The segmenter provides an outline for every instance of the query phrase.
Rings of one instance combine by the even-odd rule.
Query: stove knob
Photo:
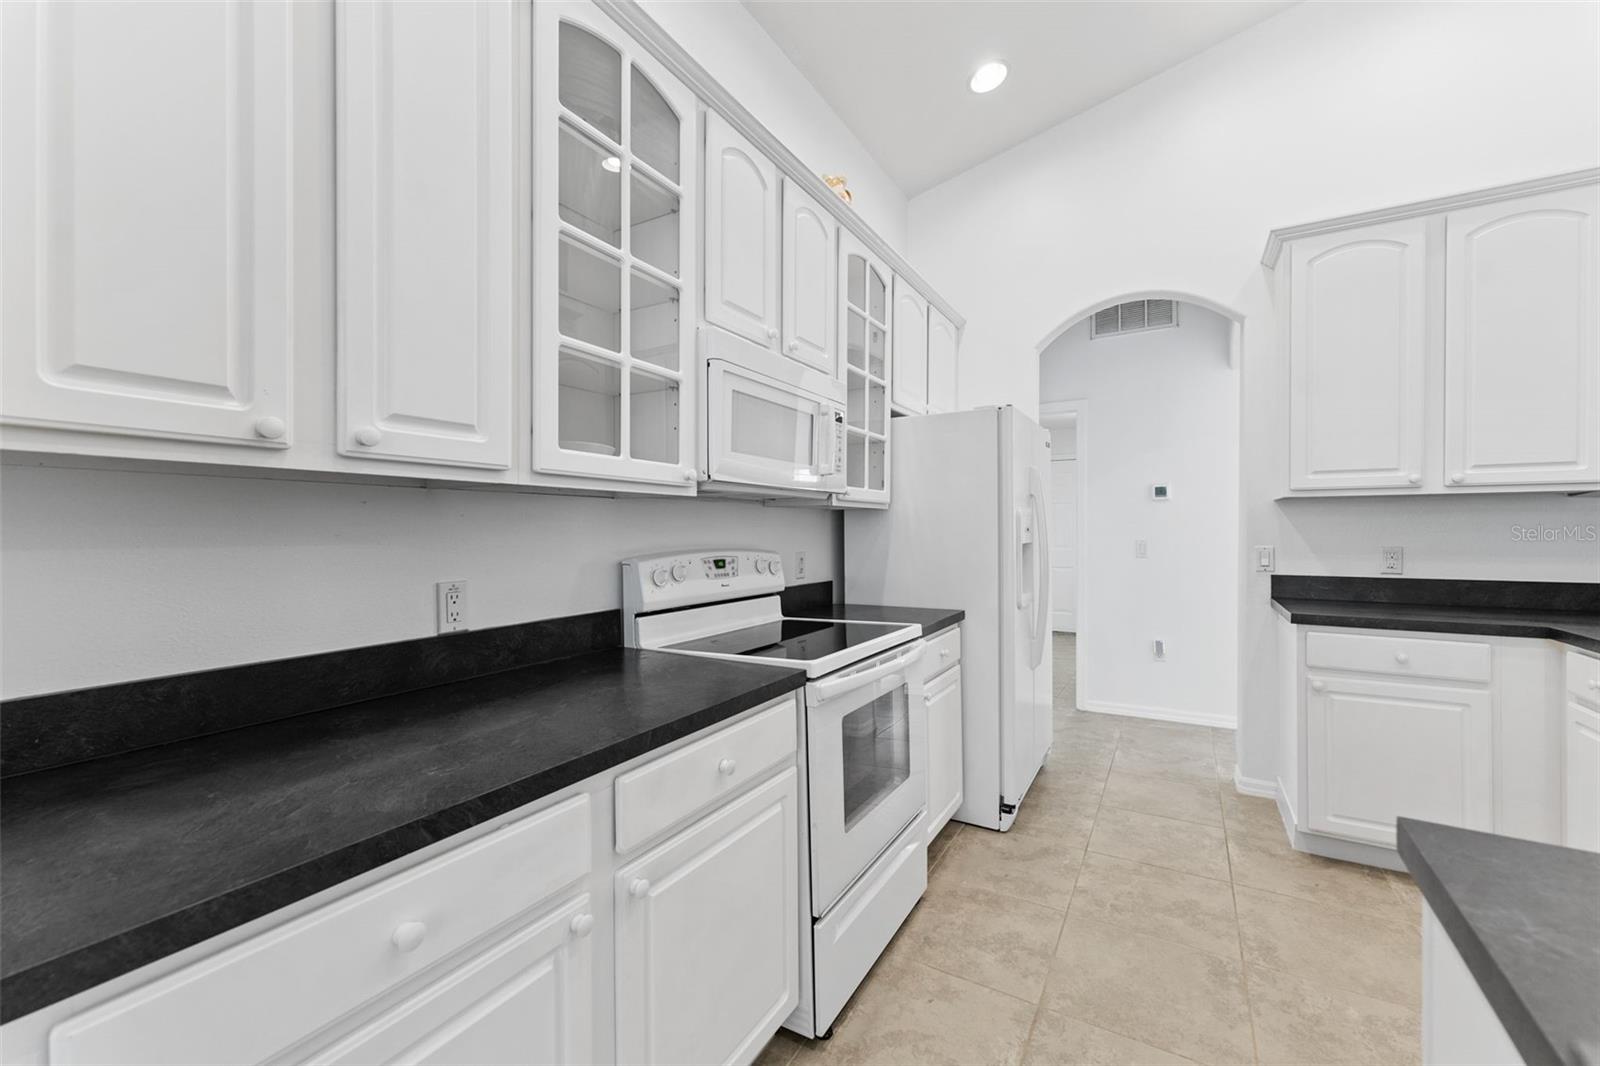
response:
[[[755,568],[758,573],[766,573],[768,568],[766,558],[757,556],[755,560]]]
[[[681,561],[673,564],[671,570],[671,578],[676,583],[680,583],[685,580],[689,571],[689,567],[687,563]]]
[[[775,557],[769,561],[769,571],[772,575],[777,576],[781,575],[782,571],[781,561]]]
[[[665,567],[656,567],[652,573],[651,578],[654,585],[659,588],[667,585],[670,577],[669,572]]]

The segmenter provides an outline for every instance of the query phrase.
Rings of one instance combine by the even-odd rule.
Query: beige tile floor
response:
[[[763,1066],[859,1063],[909,1064],[1184,1063],[1411,1063],[1419,1061],[1420,903],[1414,886],[1403,875],[1306,856],[1289,848],[1272,803],[1233,791],[1233,732],[1078,712],[1074,707],[1073,637],[1058,635],[1055,642],[1056,724],[1054,751],[1007,835],[951,823],[931,849],[929,891],[840,1017],[830,1041],[805,1041],[781,1031],[760,1056]]]

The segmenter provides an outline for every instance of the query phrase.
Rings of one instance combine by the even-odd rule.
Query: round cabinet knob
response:
[[[682,475],[685,482],[694,482],[698,480],[697,472],[692,468],[685,468]]]
[[[942,660],[948,659],[952,654],[950,649],[946,648],[947,649],[941,649],[940,654],[941,661]]]
[[[354,438],[356,443],[365,447],[372,447],[378,445],[382,439],[382,432],[374,426],[364,426],[355,431]]]
[[[287,427],[284,420],[275,416],[266,416],[257,420],[254,426],[256,434],[264,439],[273,440],[281,439],[285,435]]]
[[[668,583],[670,576],[669,571],[663,567],[658,567],[651,573],[651,580],[656,587],[665,587]]]
[[[1320,692],[1325,690],[1325,683],[1319,680],[1311,681],[1311,687],[1313,691]]]
[[[797,341],[790,341],[787,346],[787,350],[791,353],[797,353],[799,349],[799,345]]]
[[[767,336],[769,340],[776,340],[778,337],[778,331],[774,328],[769,328],[767,331]]]
[[[689,570],[688,564],[681,562],[676,562],[671,569],[671,577],[674,582],[680,583],[686,580]]]
[[[1450,482],[1454,484],[1461,484],[1464,480],[1464,474],[1460,472],[1455,472],[1450,475]]]
[[[643,899],[649,892],[651,885],[649,880],[645,878],[636,878],[631,883],[628,890],[630,896],[636,899]]]
[[[1409,475],[1407,479],[1408,483],[1415,485],[1420,483],[1422,475],[1415,473]]]
[[[595,922],[594,915],[587,913],[583,913],[574,916],[569,923],[570,930],[576,937],[585,937],[592,931]]]
[[[1408,663],[1410,661],[1410,657],[1408,653],[1401,651],[1395,653],[1394,657],[1396,662],[1403,665]]]
[[[1600,680],[1592,679],[1588,681],[1588,687],[1592,690],[1600,690]]]
[[[408,953],[419,947],[425,938],[427,930],[426,926],[423,922],[409,921],[398,925],[392,935],[392,942],[399,951]]]
[[[718,762],[717,767],[719,774],[726,776],[730,776],[734,774],[737,768],[736,761],[731,758],[723,758]]]

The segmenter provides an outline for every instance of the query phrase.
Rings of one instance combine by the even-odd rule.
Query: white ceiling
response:
[[[743,0],[747,8],[908,195],[916,194],[1192,56],[1291,5],[1277,0],[1191,0],[1104,2],[1040,0]],[[980,63],[998,59],[1011,71],[1005,84],[984,96],[971,93],[966,83]]]

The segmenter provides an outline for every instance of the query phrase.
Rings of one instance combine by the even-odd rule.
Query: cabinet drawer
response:
[[[797,724],[794,696],[789,695],[745,721],[726,728],[618,777],[615,786],[616,822],[616,851],[624,854],[716,800],[736,792],[768,770],[792,758],[797,748]]]
[[[1566,663],[1565,674],[1567,691],[1572,697],[1593,704],[1600,703],[1600,660],[1575,652],[1568,651],[1566,655]]]
[[[926,677],[931,680],[958,663],[961,657],[961,626],[956,625],[935,637],[929,638],[924,654],[924,661],[926,665]]]
[[[1491,675],[1490,645],[1478,642],[1344,633],[1312,632],[1307,634],[1305,662],[1308,667],[1402,676],[1412,676],[1487,683]]]
[[[549,899],[590,871],[590,803],[581,795],[493,833],[58,1025],[49,1036],[52,1064],[214,1064],[263,1061],[511,919]]]

